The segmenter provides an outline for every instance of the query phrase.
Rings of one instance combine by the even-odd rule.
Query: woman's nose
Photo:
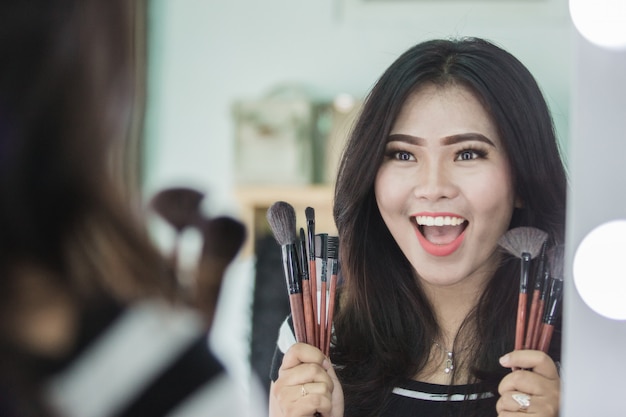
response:
[[[457,195],[458,190],[454,176],[449,167],[439,162],[423,163],[422,168],[418,171],[414,189],[414,193],[417,198],[433,201],[448,198],[452,198]]]

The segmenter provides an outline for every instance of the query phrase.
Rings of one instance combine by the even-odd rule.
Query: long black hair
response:
[[[411,94],[425,84],[462,86],[470,89],[481,102],[497,129],[510,163],[514,187],[523,207],[514,211],[510,227],[533,226],[549,233],[551,246],[563,242],[567,180],[549,110],[538,84],[524,65],[512,55],[489,41],[475,38],[464,38],[456,40],[433,40],[418,44],[404,53],[385,71],[368,96],[342,155],[334,196],[334,216],[340,239],[342,274],[344,282],[335,323],[336,345],[331,357],[338,368],[346,400],[346,415],[375,415],[389,397],[391,390],[398,381],[412,377],[425,366],[438,326],[428,300],[419,286],[413,267],[402,253],[382,219],[375,200],[374,183],[378,168],[382,162],[387,138],[402,106]],[[519,276],[517,260],[505,257],[462,328],[473,333],[463,341],[474,341],[466,355],[472,371],[469,382],[482,382],[494,391],[503,371],[497,362],[498,357],[512,349],[518,288],[511,284],[511,277]]]

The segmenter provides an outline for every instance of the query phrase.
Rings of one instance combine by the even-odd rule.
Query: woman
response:
[[[507,230],[520,226],[530,226],[548,232],[550,246],[562,243],[564,237],[566,178],[548,108],[532,75],[516,58],[488,41],[471,38],[456,40],[435,40],[418,44],[399,57],[382,76],[369,95],[345,149],[336,185],[334,215],[339,234],[343,283],[334,325],[334,343],[329,360],[313,347],[301,344],[290,346],[282,328],[277,361],[285,352],[280,369],[274,373],[270,401],[271,416],[313,415],[317,412],[324,416],[398,416],[405,415],[504,416],[526,411],[541,416],[558,416],[559,396],[559,334],[554,338],[550,355],[534,350],[513,350],[518,292],[519,260],[500,252],[497,241]]]

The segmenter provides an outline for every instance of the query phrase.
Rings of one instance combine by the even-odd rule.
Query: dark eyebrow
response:
[[[453,135],[443,138],[443,145],[451,145],[468,141],[478,141],[483,142],[495,148],[496,146],[493,141],[481,134],[477,133],[465,133],[463,134]],[[390,134],[387,141],[396,141],[405,142],[413,145],[422,146],[425,144],[425,140],[422,138],[410,135],[402,134]]]

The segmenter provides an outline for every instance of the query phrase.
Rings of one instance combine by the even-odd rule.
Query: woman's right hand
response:
[[[342,389],[335,372],[329,359],[318,349],[313,346],[302,343],[297,343],[290,348],[284,356],[278,378],[271,386],[269,403],[271,417],[299,417],[320,415],[324,417],[343,417],[344,402]]]

